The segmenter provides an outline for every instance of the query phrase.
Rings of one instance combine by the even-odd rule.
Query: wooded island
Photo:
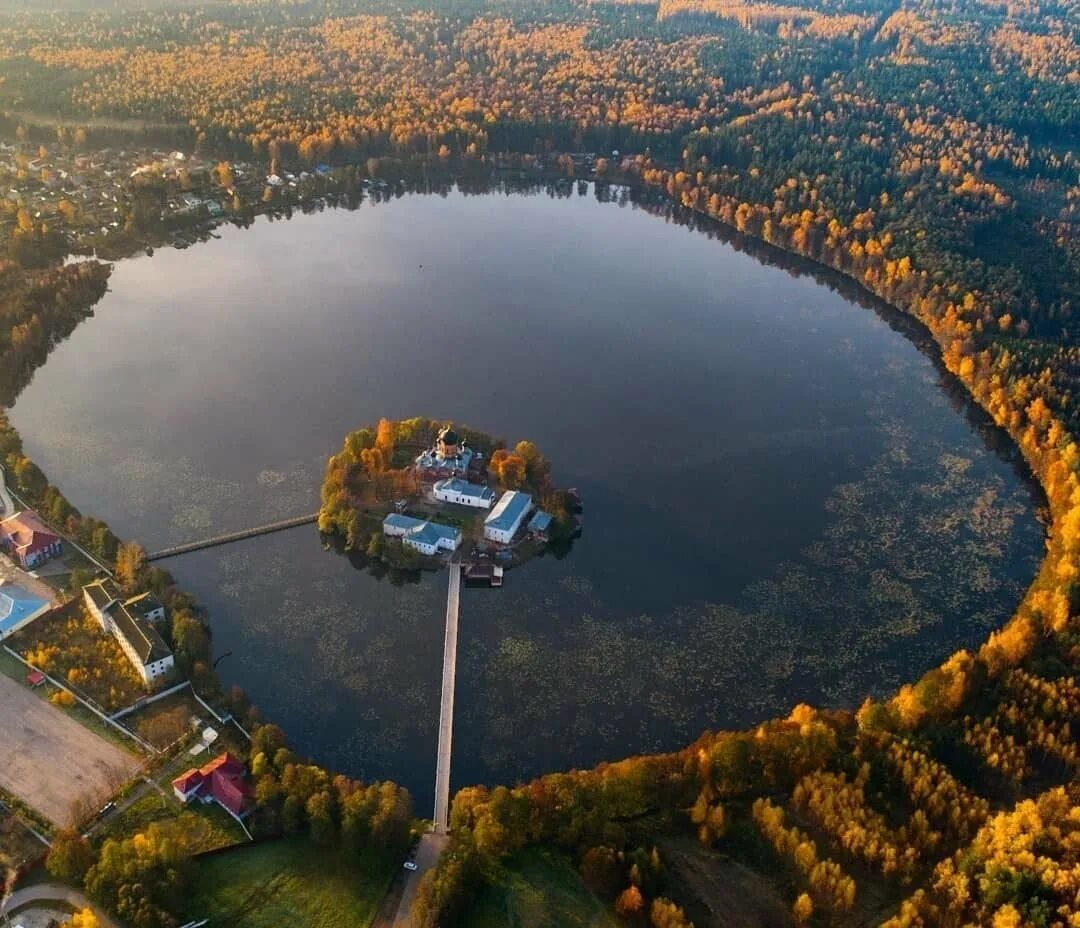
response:
[[[318,520],[319,532],[342,539],[346,550],[362,551],[370,558],[409,570],[461,552],[465,558],[490,559],[506,566],[517,566],[543,551],[551,541],[567,541],[581,529],[580,501],[575,491],[558,489],[552,483],[549,463],[532,441],[520,440],[513,448],[485,433],[421,417],[394,422],[383,417],[376,426],[350,432],[340,452],[329,459],[321,493],[322,504]]]

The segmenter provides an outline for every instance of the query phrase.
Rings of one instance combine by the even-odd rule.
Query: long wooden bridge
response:
[[[244,530],[216,536],[189,543],[169,547],[147,555],[146,561],[156,561],[238,541],[314,523],[319,515],[315,513],[269,523]]]
[[[444,652],[435,792],[434,829],[436,834],[445,835],[449,828],[450,796],[450,775],[451,761],[459,615],[462,572],[459,556],[454,554],[450,563],[444,646]]]

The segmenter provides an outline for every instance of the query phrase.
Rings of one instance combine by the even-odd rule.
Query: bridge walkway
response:
[[[459,556],[455,554],[450,563],[445,635],[435,794],[434,827],[436,833],[442,835],[448,832],[450,797],[450,773],[452,749],[453,720],[460,599],[462,572]]]
[[[146,556],[148,563],[238,541],[313,523],[318,520],[318,513],[314,513],[274,522],[235,532],[220,535],[189,543],[174,546],[151,553]]]

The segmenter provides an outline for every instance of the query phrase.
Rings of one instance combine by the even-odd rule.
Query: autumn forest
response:
[[[54,10],[36,2],[0,15],[0,106],[12,122],[51,145],[91,144],[123,132],[138,140],[182,138],[220,166],[215,183],[231,187],[230,161],[263,163],[268,173],[329,169],[392,182],[426,164],[458,175],[514,168],[623,184],[837,271],[922,324],[937,344],[945,367],[1017,446],[1047,497],[1046,559],[1012,619],[975,650],[941,655],[941,665],[885,699],[845,708],[803,705],[748,732],[709,732],[683,750],[550,775],[516,787],[466,787],[454,798],[450,847],[420,885],[417,910],[424,926],[476,925],[475,910],[522,857],[540,849],[560,855],[620,924],[666,928],[727,924],[694,891],[681,860],[724,860],[776,881],[785,897],[785,925],[1080,928],[1080,618],[1080,319],[1080,65],[1080,7],[1069,0],[668,0],[636,2],[261,0],[136,7],[74,0]],[[13,246],[0,275],[0,399],[13,394],[106,289],[106,266],[44,267]],[[382,843],[403,844],[404,801],[388,783],[377,796],[285,754],[283,734],[264,733],[265,819],[320,831],[319,842],[358,842],[380,802],[387,806]],[[110,558],[119,544],[103,526],[76,513],[22,453],[18,438],[1,417],[0,444],[24,490]],[[209,686],[207,642],[189,648]],[[158,910],[145,928],[174,923]]]

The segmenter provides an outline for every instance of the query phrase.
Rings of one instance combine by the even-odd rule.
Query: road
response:
[[[417,889],[423,875],[435,865],[449,840],[445,834],[426,833],[422,838],[415,859],[417,870],[407,873],[403,890],[396,916],[392,924],[393,928],[412,928],[412,910]]]
[[[16,509],[14,501],[6,487],[6,480],[4,468],[0,465],[0,518],[6,518],[14,513]]]
[[[102,928],[123,928],[123,926],[103,911],[84,894],[77,889],[59,884],[44,883],[29,886],[22,889],[17,889],[8,897],[0,911],[0,915],[17,910],[31,904],[61,902],[78,909],[91,908],[95,913]]]
[[[447,834],[450,802],[450,776],[452,745],[455,682],[461,582],[462,572],[459,560],[456,554],[450,563],[445,636],[435,793],[434,829],[437,834],[443,835]]]

